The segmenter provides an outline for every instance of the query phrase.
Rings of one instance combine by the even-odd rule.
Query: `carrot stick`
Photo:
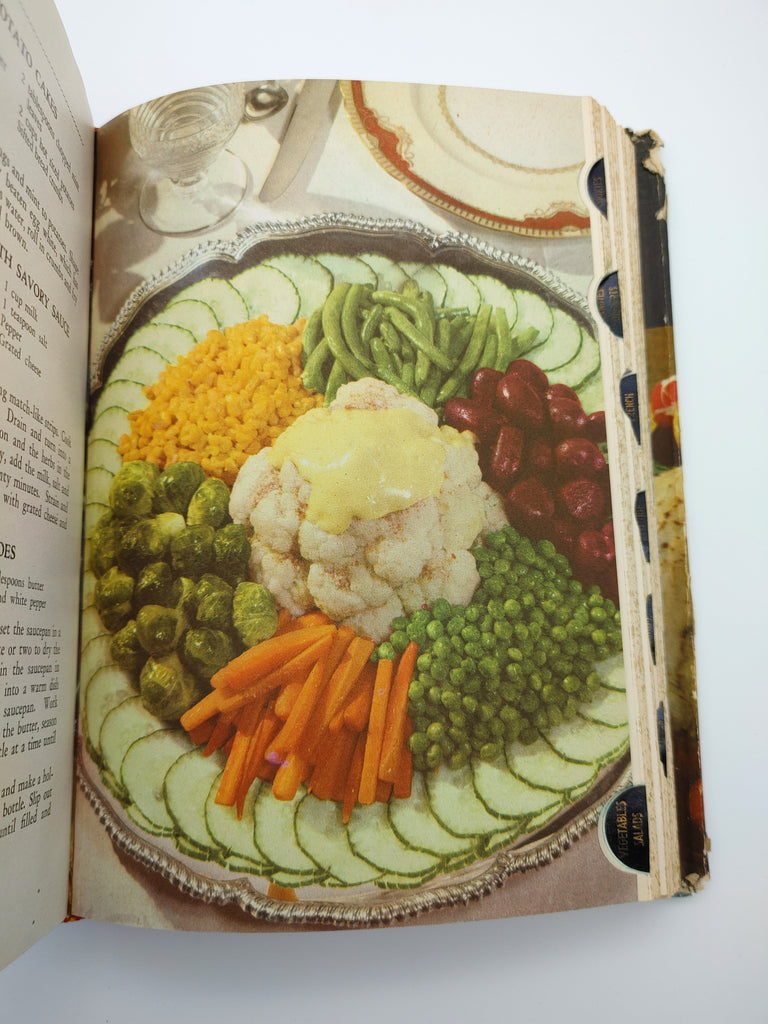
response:
[[[316,641],[335,632],[334,625],[321,625],[293,631],[269,638],[249,649],[226,665],[212,676],[211,684],[215,689],[226,688],[233,692],[242,690],[252,684],[258,686],[257,682]]]
[[[223,747],[226,742],[229,738],[235,727],[233,716],[229,715],[219,715],[215,723],[209,738],[203,752],[203,756],[209,756],[215,751]]]
[[[342,810],[342,819],[344,823],[348,823],[352,812],[357,801],[364,760],[365,749],[367,737],[366,731],[362,731],[358,736],[352,758],[345,788]]]
[[[303,739],[305,748],[310,756],[323,733],[329,726],[336,713],[343,707],[348,695],[366,664],[375,646],[371,639],[355,635],[328,682],[319,706]]]
[[[215,799],[216,803],[231,807],[236,800],[242,774],[246,761],[251,738],[254,732],[263,709],[263,705],[253,704],[246,709],[240,717],[232,745]]]
[[[386,803],[390,798],[392,790],[392,784],[379,779],[376,780],[375,799],[376,802]]]
[[[258,777],[263,779],[266,777],[270,779],[274,776],[277,766],[267,761],[267,752],[270,742],[281,726],[281,722],[276,715],[273,707],[267,706],[263,711],[253,735],[252,742],[249,749],[245,771],[247,775],[253,775],[252,779]]]
[[[323,745],[319,747],[316,763],[310,779],[309,789],[319,799],[342,799],[357,738],[355,734],[347,730],[343,730],[338,734],[325,733]]]
[[[299,785],[306,779],[309,772],[309,766],[305,758],[293,751],[278,769],[273,780],[272,789],[275,798],[281,800],[292,800],[296,795]]]
[[[411,794],[413,773],[412,768],[412,755],[410,750],[406,745],[402,750],[393,782],[392,795],[397,799],[405,799],[409,798]]]
[[[368,662],[361,673],[359,680],[346,705],[334,718],[331,724],[332,731],[334,731],[334,724],[340,719],[345,727],[357,733],[361,732],[367,724],[369,719],[375,683],[376,667],[374,663]]]
[[[275,635],[281,634],[294,620],[292,614],[285,609],[280,609],[278,612],[277,625]]]
[[[271,744],[271,749],[282,754],[289,752],[294,752],[298,749],[301,737],[324,686],[325,676],[325,659],[321,658],[315,664],[308,676],[295,702],[285,723]]]
[[[288,717],[293,706],[304,685],[306,677],[290,680],[280,691],[277,696],[275,703],[275,711],[277,715],[281,720],[285,721]]]
[[[267,896],[272,899],[287,902],[298,902],[298,897],[294,889],[280,886],[275,883],[269,882],[267,890]]]
[[[215,691],[211,691],[181,716],[180,723],[184,729],[191,733],[195,729],[214,716],[218,714],[221,709],[221,695]]]
[[[376,798],[376,791],[386,715],[393,675],[393,664],[391,660],[381,659],[377,664],[374,692],[370,715],[362,776],[357,800],[362,804],[372,804]]]
[[[387,707],[381,756],[378,774],[382,780],[393,782],[405,739],[405,731],[408,718],[408,694],[418,653],[418,645],[414,642],[410,642],[402,654],[397,665]]]
[[[215,726],[215,721],[211,718],[189,731],[190,739],[195,746],[203,745],[207,742],[211,735]]]
[[[332,619],[327,615],[320,611],[316,610],[299,616],[285,623],[280,629],[281,635],[300,629],[323,625],[332,624]]]

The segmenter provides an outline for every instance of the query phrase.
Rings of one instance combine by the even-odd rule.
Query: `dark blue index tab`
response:
[[[630,372],[623,375],[619,383],[621,404],[624,412],[630,420],[636,440],[639,445],[641,441],[638,387],[636,373]]]
[[[607,192],[604,160],[602,158],[593,165],[588,174],[587,179],[587,189],[590,199],[603,216],[607,216]]]
[[[641,541],[642,548],[646,562],[650,562],[650,549],[647,504],[646,495],[645,491],[641,491],[636,494],[635,501],[635,517]]]
[[[596,294],[596,302],[599,313],[613,334],[619,337],[623,337],[623,330],[621,302],[618,273],[614,271],[606,276],[598,286]]]
[[[599,821],[599,839],[601,848],[607,859],[620,869],[632,873],[650,874],[650,854],[646,790],[644,785],[633,785],[616,794],[602,809]]]

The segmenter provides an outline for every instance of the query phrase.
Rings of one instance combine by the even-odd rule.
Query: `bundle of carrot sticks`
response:
[[[356,803],[365,804],[411,795],[412,761],[409,746],[408,692],[418,651],[414,642],[395,660],[370,661],[375,642],[345,626],[337,626],[321,612],[311,612],[296,618],[281,613],[276,633],[233,660],[212,677],[210,692],[182,716],[181,723],[206,756],[221,749],[227,758],[215,801],[223,805],[236,807],[241,818],[246,795],[256,779],[269,782],[277,799],[292,800],[302,784],[319,799],[331,799],[342,804],[343,821],[347,822]]]

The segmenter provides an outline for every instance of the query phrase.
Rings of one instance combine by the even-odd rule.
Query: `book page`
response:
[[[99,129],[94,227],[89,474],[84,517],[86,544],[73,897],[76,914],[144,926],[213,930],[462,919],[503,916],[634,900],[657,858],[636,828],[632,840],[646,860],[628,864],[606,855],[598,822],[602,807],[627,786],[634,736],[629,725],[632,645],[646,608],[628,586],[638,546],[629,508],[612,511],[624,469],[610,440],[627,424],[595,328],[594,206],[585,188],[586,132],[580,99],[423,85],[283,80],[194,91],[124,115]],[[345,681],[307,658],[259,702],[259,680],[229,690],[220,671],[287,622],[297,629],[329,629],[368,654]],[[353,480],[324,481],[349,521],[324,517],[285,465],[302,459],[300,425],[327,416],[340,448],[354,458]],[[462,436],[467,478],[425,484],[409,468],[415,437],[400,432],[401,402],[445,437]],[[198,178],[190,172],[196,144],[152,140],[153,127],[194,109],[210,164]],[[403,503],[368,516],[352,511],[355,493],[377,495],[370,470],[381,454],[383,479],[398,480]],[[261,625],[252,635],[233,605],[241,586],[259,591]],[[366,396],[393,425],[353,432],[335,412],[366,413]],[[203,522],[198,492],[221,494],[221,515]],[[298,446],[279,473],[265,461],[284,440]],[[230,565],[221,560],[222,532],[246,542]],[[319,479],[342,460],[320,444]],[[614,522],[628,535],[620,574]],[[411,642],[420,649],[416,664],[399,670]],[[616,832],[625,843],[627,814],[618,811]],[[506,123],[527,124],[527,132],[499,131]]]
[[[83,88],[54,7],[46,2],[20,3],[10,0],[0,6],[0,111],[5,128],[0,143],[0,595],[0,910],[3,924],[0,960],[8,961],[61,921],[66,912],[72,811],[72,736],[76,683],[83,465],[84,400],[89,289],[93,135]]]

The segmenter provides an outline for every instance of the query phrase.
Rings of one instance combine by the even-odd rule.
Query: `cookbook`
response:
[[[146,102],[96,129],[65,36],[52,4],[2,4],[0,412],[0,858],[4,964],[65,919],[90,918],[148,927],[217,931],[321,930],[497,918],[695,893],[706,880],[708,842],[704,824],[661,140],[619,126],[594,99],[431,84],[285,79],[207,85]]]

